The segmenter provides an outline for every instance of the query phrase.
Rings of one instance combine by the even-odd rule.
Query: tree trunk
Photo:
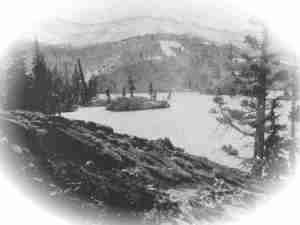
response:
[[[257,158],[262,159],[264,158],[265,146],[265,121],[266,99],[266,80],[268,72],[267,67],[268,69],[267,63],[268,65],[268,32],[266,28],[264,26],[263,33],[263,41],[261,49],[262,53],[259,66],[260,68],[258,72],[257,70],[257,76],[258,86],[256,95],[257,103],[256,125],[255,138],[255,157],[259,157]]]
[[[264,156],[265,136],[264,138],[265,130],[265,118],[266,98],[266,74],[264,73],[260,73],[258,80],[259,84],[259,88],[257,96],[257,112],[256,121],[255,142],[255,157],[262,159]]]
[[[296,131],[296,116],[297,112],[296,107],[297,96],[296,91],[296,82],[295,75],[293,75],[293,81],[294,81],[292,85],[292,95],[291,112],[291,133],[292,145],[290,151],[290,156],[289,154],[291,169],[293,172],[295,168],[295,155],[296,143],[295,139]]]

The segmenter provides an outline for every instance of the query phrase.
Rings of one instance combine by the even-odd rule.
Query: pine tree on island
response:
[[[126,97],[126,88],[125,85],[122,89],[122,97]]]
[[[130,95],[130,97],[134,97],[134,92],[136,89],[134,82],[134,81],[131,75],[128,77],[128,84]]]
[[[149,84],[149,92],[150,100],[153,100],[153,84],[151,81]]]

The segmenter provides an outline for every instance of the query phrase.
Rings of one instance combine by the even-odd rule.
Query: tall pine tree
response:
[[[232,62],[232,70],[231,75],[234,82],[234,93],[239,96],[239,102],[240,106],[236,107],[226,101],[227,98],[221,95],[217,95],[214,99],[217,107],[214,112],[217,113],[217,119],[221,124],[229,126],[242,134],[253,138],[254,142],[254,155],[255,163],[252,169],[254,174],[261,176],[265,170],[270,174],[278,164],[276,160],[282,158],[282,150],[284,150],[283,144],[284,140],[279,134],[285,127],[279,123],[279,119],[280,115],[276,114],[276,110],[280,107],[279,96],[275,96],[271,86],[279,79],[278,73],[274,71],[276,67],[275,56],[269,52],[269,40],[267,28],[263,26],[262,39],[249,35],[245,37],[245,42],[251,49],[250,53],[240,56],[244,59],[244,63],[236,65],[231,54],[228,55]]]
[[[7,109],[26,109],[28,105],[28,97],[29,91],[30,79],[26,74],[25,58],[21,55],[20,54],[16,54],[11,57],[11,62],[6,72],[6,76],[4,82],[5,83],[4,88],[4,107]]]
[[[51,72],[47,67],[46,63],[45,58],[40,49],[38,41],[36,40],[35,42],[33,59],[32,66],[33,89],[33,93],[31,97],[32,106],[32,110],[40,111],[46,113],[48,113],[50,96],[51,94],[52,80],[51,76]]]

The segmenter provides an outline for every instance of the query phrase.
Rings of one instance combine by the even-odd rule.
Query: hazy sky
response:
[[[226,4],[222,1],[210,1],[210,3],[206,0],[189,1],[183,0],[179,1],[175,0],[160,0],[162,1],[152,0],[147,1],[129,0],[125,1],[119,0],[111,0],[107,1],[99,0],[86,0],[84,1],[76,1],[77,3],[65,10],[58,11],[52,18],[56,17],[83,23],[95,23],[131,17],[143,16],[164,17],[168,17],[175,18],[179,20],[191,21],[196,22],[203,26],[212,26],[217,28],[233,30],[243,30],[248,29],[247,25],[250,17],[247,13],[243,12],[239,9],[233,7],[232,5]]]

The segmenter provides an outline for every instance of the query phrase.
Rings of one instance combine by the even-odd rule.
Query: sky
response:
[[[268,1],[260,0],[253,0],[249,1],[241,0],[83,0],[59,0],[43,1],[31,0],[23,1],[9,0],[5,6],[10,8],[1,15],[9,17],[9,22],[12,26],[7,26],[7,19],[1,20],[4,35],[10,35],[10,37],[2,36],[2,41],[0,45],[8,46],[4,41],[11,42],[14,37],[17,41],[23,37],[32,37],[36,36],[36,29],[56,19],[63,19],[69,22],[79,22],[83,24],[87,23],[89,24],[107,22],[124,18],[133,17],[146,16],[170,18],[174,18],[179,21],[198,23],[201,26],[205,26],[237,32],[247,33],[254,30],[259,33],[260,27],[254,26],[249,23],[249,20],[255,16],[258,17],[275,30],[279,27],[281,30],[285,29],[285,31],[280,33],[281,40],[285,40],[284,36],[288,36],[289,39],[293,38],[296,45],[300,37],[300,31],[298,36],[291,36],[290,33],[295,33],[292,25],[286,27],[287,19],[290,24],[293,22],[289,16],[293,16],[293,8],[289,8],[288,15],[283,16],[277,12],[289,4],[280,5],[273,1],[271,6]],[[290,43],[283,43],[290,48]]]
[[[154,0],[145,2],[146,1],[131,0],[127,1],[115,0],[106,1],[98,0],[88,0],[84,1],[80,1],[72,6],[72,10],[68,9],[59,11],[51,16],[51,19],[56,18],[66,19],[66,20],[83,23],[93,23],[106,22],[108,21],[131,17],[145,16],[160,17],[166,17],[175,18],[179,20],[191,21],[199,23],[201,25],[211,26],[216,28],[234,30],[247,29],[247,25],[250,17],[249,13],[244,12],[231,4],[227,4],[222,1],[215,2],[215,1],[208,2],[203,0],[193,1],[184,1],[186,0],[179,1],[175,0],[171,1],[158,1]]]
[[[57,19],[84,24],[93,24],[118,20],[126,18],[141,17],[149,16],[157,18],[173,18],[180,22],[190,23],[195,23],[204,27],[210,27],[222,30],[222,29],[235,32],[239,32],[244,35],[250,33],[261,33],[261,27],[251,24],[250,21],[258,17],[247,4],[243,5],[235,4],[234,1],[218,0],[159,0],[100,0],[90,0],[80,1],[64,0],[56,9],[45,14],[42,19],[35,21],[32,30],[28,30],[27,33],[31,38],[33,33],[35,33],[36,26],[44,27],[43,26]],[[50,4],[46,2],[44,7]],[[262,21],[264,18],[260,18]]]
[[[8,42],[12,42],[20,34],[32,31],[37,24],[56,18],[60,18],[85,23],[94,23],[135,16],[149,14],[153,16],[177,17],[183,19],[191,18],[199,21],[199,23],[226,29],[246,29],[245,25],[250,17],[254,15],[259,17],[281,36],[283,40],[289,40],[288,46],[297,47],[300,39],[300,33],[294,28],[298,26],[299,8],[294,0],[282,0],[278,1],[260,0],[80,0],[55,0],[47,1],[29,0],[25,1],[15,0],[10,0],[2,2],[0,24],[2,31],[0,47],[6,47]]]

